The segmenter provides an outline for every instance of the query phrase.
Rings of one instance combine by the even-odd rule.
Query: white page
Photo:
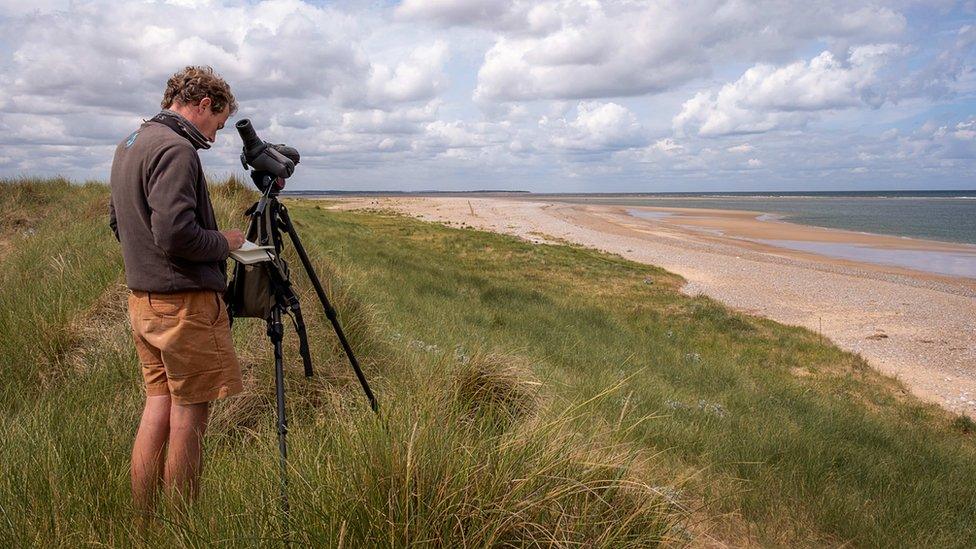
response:
[[[260,246],[248,240],[245,240],[241,247],[236,251],[240,251],[244,252],[252,250],[262,250],[273,249],[273,246]]]

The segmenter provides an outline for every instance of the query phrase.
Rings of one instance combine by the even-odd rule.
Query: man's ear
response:
[[[207,110],[210,110],[212,105],[212,101],[209,97],[205,97],[201,99],[198,106]]]

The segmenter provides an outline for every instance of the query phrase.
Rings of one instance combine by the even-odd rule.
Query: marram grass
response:
[[[735,313],[706,298],[681,296],[678,276],[579,247],[535,245],[495,234],[446,228],[380,212],[333,212],[321,202],[285,201],[380,401],[381,416],[372,415],[294,256],[289,254],[311,333],[317,377],[303,379],[293,334],[287,333],[291,511],[286,532],[279,507],[271,361],[262,323],[243,319],[233,331],[245,372],[245,395],[215,405],[209,433],[202,499],[187,511],[163,506],[148,532],[135,529],[128,493],[128,455],[143,397],[127,320],[119,249],[107,226],[107,190],[103,185],[27,179],[0,183],[0,464],[0,542],[5,546],[211,546],[296,545],[358,547],[643,547],[657,545],[748,545],[971,546],[976,544],[976,465],[971,423],[907,396],[900,385],[872,371],[861,359],[822,342],[814,333]],[[233,178],[211,188],[221,226],[244,226],[239,214],[255,197],[246,185]]]

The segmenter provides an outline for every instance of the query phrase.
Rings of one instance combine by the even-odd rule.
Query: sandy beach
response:
[[[742,311],[817,331],[845,350],[858,353],[881,372],[898,378],[915,394],[955,412],[976,413],[976,280],[968,274],[976,261],[976,246],[885,236],[791,224],[759,212],[582,204],[503,198],[415,197],[345,198],[335,207],[345,209],[373,208],[393,210],[416,218],[510,234],[535,242],[567,241],[617,254],[629,259],[662,267],[687,279],[683,291],[691,295],[702,293]]]

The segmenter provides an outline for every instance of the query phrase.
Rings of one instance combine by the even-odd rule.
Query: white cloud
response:
[[[343,112],[342,117],[342,130],[353,133],[408,134],[421,132],[423,123],[434,121],[439,106],[439,102],[432,102],[422,107],[407,108],[394,111],[386,111],[378,109]]]
[[[869,6],[864,6],[849,12],[841,11],[836,20],[836,27],[835,32],[837,36],[848,37],[867,37],[894,36],[899,34],[906,28],[907,20],[903,15],[887,7]]]
[[[565,149],[587,150],[591,151],[632,147],[641,144],[643,140],[641,127],[635,115],[625,107],[613,102],[604,103],[593,101],[583,101],[578,104],[576,117],[570,121],[564,118],[553,120],[544,117],[540,122],[540,126],[552,134],[551,142],[558,148]]]
[[[4,87],[8,109],[42,112],[88,108],[120,108],[133,112],[144,112],[147,103],[161,94],[160,83],[185,64],[212,64],[231,84],[242,101],[271,98],[326,99],[342,107],[380,106],[390,108],[398,102],[427,101],[442,91],[448,82],[443,72],[449,49],[442,40],[408,49],[402,58],[390,64],[372,62],[362,45],[363,24],[354,15],[329,7],[314,6],[298,0],[267,0],[254,5],[219,6],[220,17],[212,17],[217,8],[206,2],[181,2],[177,4],[94,2],[79,4],[67,12],[29,14],[5,22],[3,28],[13,47],[8,75],[13,76]],[[54,102],[37,100],[38,96],[52,98]]]
[[[946,159],[976,159],[976,116],[971,116],[967,119],[953,124],[942,125],[926,136],[923,131],[915,140],[907,140],[908,150],[917,155],[928,155],[932,157]]]
[[[663,2],[561,0],[542,2],[436,2],[420,9],[421,2],[404,2],[399,11],[440,24],[468,25],[501,31],[497,41],[487,53],[479,74],[475,98],[482,102],[562,98],[572,99],[638,95],[671,89],[697,77],[708,75],[716,62],[738,55],[750,59],[777,58],[793,50],[797,44],[815,37],[843,41],[888,38],[902,34],[907,21],[894,10],[851,2],[790,3],[702,1],[675,5]],[[490,14],[503,14],[504,24]]]
[[[303,153],[303,170],[332,162],[323,155],[345,155],[345,162],[364,162],[364,155],[411,150],[410,136],[423,135],[424,125],[436,119],[440,95],[449,84],[444,69],[451,48],[443,39],[431,38],[397,50],[370,51],[365,40],[387,24],[368,14],[312,5],[300,0],[268,0],[254,4],[220,2],[110,2],[97,0],[15,12],[0,4],[0,29],[7,36],[0,49],[0,138],[18,170],[39,168],[48,173],[98,174],[104,178],[115,144],[158,108],[167,77],[186,64],[211,64],[230,84],[242,107],[238,117],[250,117],[264,138],[296,145]],[[237,170],[238,139],[231,131],[223,131],[206,161],[209,170]],[[22,145],[74,147],[57,152],[28,152]],[[84,153],[76,147],[105,148],[101,156]]]
[[[851,49],[846,60],[838,59],[826,50],[807,62],[799,61],[782,67],[760,64],[749,69],[736,81],[725,85],[717,91],[700,92],[684,104],[681,111],[672,121],[678,135],[692,132],[705,136],[764,132],[776,129],[800,127],[808,121],[812,112],[861,106],[878,106],[885,101],[884,91],[875,89],[879,69],[899,48],[891,44],[859,46]]]
[[[906,70],[907,75],[900,91],[900,95],[908,97],[921,95],[936,98],[944,98],[973,93],[976,89],[976,61],[973,56],[976,51],[976,25],[963,25],[947,41],[932,61],[912,70]]]
[[[0,132],[4,136],[16,136],[16,141],[28,142],[38,144],[63,144],[71,141],[71,137],[68,133],[64,122],[56,118],[26,114],[4,116],[0,124]]]
[[[976,119],[972,118],[966,121],[958,123],[950,134],[955,138],[961,140],[976,140]]]
[[[664,153],[670,155],[676,154],[684,152],[684,147],[671,138],[663,138],[654,142],[651,146],[653,149]]]
[[[751,152],[756,149],[751,145],[747,143],[742,144],[728,147],[726,150],[733,153],[747,153]]]
[[[0,0],[0,17],[11,16],[18,16],[38,12],[43,12],[55,10],[65,10],[69,8],[71,3],[70,0],[33,0],[29,1],[19,0]]]
[[[408,57],[392,68],[382,64],[374,64],[372,74],[369,79],[367,95],[370,103],[378,106],[393,103],[432,99],[444,90],[447,84],[447,78],[443,71],[443,66],[448,56],[448,47],[445,41],[437,41],[431,45],[415,48]]]
[[[548,98],[589,98],[633,95],[663,90],[708,71],[708,63],[702,54],[694,52],[691,43],[695,37],[683,37],[669,29],[683,24],[684,10],[675,11],[630,5],[603,6],[599,3],[567,1],[536,6],[521,31],[502,36],[485,55],[485,61],[479,71],[475,98],[480,101],[500,101]],[[548,29],[540,35],[530,34],[534,28]]]
[[[482,146],[487,142],[480,133],[473,128],[461,121],[456,121],[448,122],[437,120],[426,125],[425,129],[427,137],[434,143],[445,150],[461,148],[468,148]]]
[[[485,24],[500,25],[519,16],[513,2],[509,0],[404,0],[396,9],[395,13],[400,18],[412,20],[427,20],[444,25],[481,25]]]

